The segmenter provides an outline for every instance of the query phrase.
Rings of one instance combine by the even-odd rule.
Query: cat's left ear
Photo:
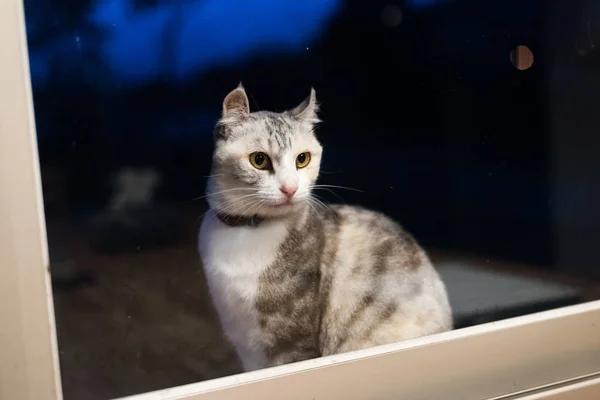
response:
[[[222,118],[225,119],[244,119],[248,117],[250,113],[249,102],[247,96],[241,81],[237,88],[230,92],[223,101]]]
[[[311,123],[316,123],[320,122],[317,114],[319,109],[319,107],[316,98],[316,92],[314,88],[311,88],[310,95],[299,105],[293,109],[289,111],[290,115],[295,118],[301,120]]]

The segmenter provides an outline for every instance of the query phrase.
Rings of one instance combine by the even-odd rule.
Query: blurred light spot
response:
[[[534,61],[534,57],[532,52],[527,46],[520,45],[511,51],[510,56],[510,60],[514,67],[520,70],[527,70],[532,66]]]
[[[401,8],[397,5],[390,4],[382,8],[381,14],[381,20],[384,26],[391,28],[396,27],[400,25],[403,19],[403,14]]]

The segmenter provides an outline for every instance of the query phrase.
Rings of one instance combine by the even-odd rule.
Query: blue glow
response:
[[[297,52],[304,51],[321,31],[339,6],[340,0],[305,0],[301,1],[269,0],[238,1],[234,0],[212,0],[196,1],[180,4],[167,4],[137,12],[133,11],[130,0],[105,0],[99,4],[89,17],[92,22],[106,31],[108,39],[101,46],[102,57],[117,79],[137,84],[169,73],[178,80],[214,67],[234,63],[253,53],[274,49]],[[173,34],[173,39],[170,43],[164,39],[169,34]],[[182,11],[181,19],[177,20],[178,11]],[[160,71],[168,65],[169,71]]]

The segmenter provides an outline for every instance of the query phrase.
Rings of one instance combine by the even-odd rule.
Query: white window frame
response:
[[[244,374],[132,396],[136,400],[182,399],[191,400],[246,399],[364,399],[368,398],[411,399],[486,399],[525,395],[535,388],[539,391],[527,398],[567,399],[564,393],[600,393],[600,382],[590,380],[556,388],[552,386],[559,382],[571,382],[600,373],[600,305],[599,301],[467,328],[415,340]],[[23,6],[21,0],[1,0],[0,5],[0,178],[0,399],[58,400],[62,398],[42,196],[27,52]]]

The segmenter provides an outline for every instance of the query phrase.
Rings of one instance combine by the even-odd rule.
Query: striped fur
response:
[[[213,174],[207,190],[211,210],[203,221],[199,237],[199,249],[212,298],[227,337],[234,344],[246,371],[410,339],[452,329],[452,317],[444,285],[424,252],[412,236],[384,215],[357,207],[342,205],[321,209],[311,203],[311,187],[316,182],[322,149],[313,132],[317,109],[313,91],[308,99],[294,110],[279,114],[267,112],[250,113],[243,88],[237,88],[224,102],[223,118],[217,130]],[[278,206],[279,184],[286,179],[299,183],[291,205]],[[254,169],[248,161],[248,154],[260,150],[271,156],[273,168],[267,171]],[[247,217],[260,216],[262,222],[256,226],[225,224],[217,212]],[[313,155],[311,165],[297,170],[293,163],[298,153],[307,151]]]

